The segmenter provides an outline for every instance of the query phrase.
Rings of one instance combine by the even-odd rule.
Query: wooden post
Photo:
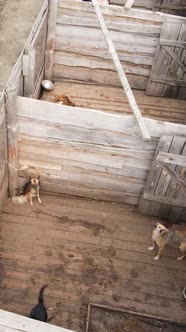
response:
[[[17,124],[16,105],[16,101],[17,93],[15,86],[7,87],[5,91],[6,105],[7,120],[8,142],[8,175],[9,195],[11,196],[15,195],[17,190],[17,137]]]
[[[113,61],[121,83],[126,94],[129,103],[139,127],[141,132],[144,139],[149,140],[151,139],[150,135],[143,118],[139,109],[132,91],[129,84],[118,56],[111,38],[106,25],[101,11],[98,3],[97,0],[92,0],[95,10],[101,26],[102,31],[106,40]]]
[[[55,38],[56,24],[57,10],[57,6],[58,0],[49,0],[49,4],[48,21],[47,40],[46,44],[45,59],[45,73],[44,75],[45,79],[52,80],[53,61],[54,51]]]
[[[28,48],[23,55],[23,68],[24,86],[24,96],[27,97],[33,97],[34,92],[35,88],[35,78],[34,80],[35,72],[35,49],[32,47]]]
[[[135,0],[127,0],[126,5],[125,3],[124,9],[130,9],[132,6]]]

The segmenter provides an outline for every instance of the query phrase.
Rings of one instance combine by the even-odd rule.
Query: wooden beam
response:
[[[135,0],[127,0],[125,5],[124,8],[125,9],[130,9],[132,6]]]
[[[101,11],[98,3],[97,0],[92,0],[97,16],[101,26],[102,31],[108,46],[109,50],[110,53],[121,83],[122,85],[133,113],[141,132],[143,138],[147,140],[151,139],[148,129],[146,125],[139,109],[132,91],[129,84],[126,76],[123,69],[111,38],[106,25]]]
[[[35,82],[34,78],[35,74],[35,49],[32,47],[31,47],[27,49],[23,55],[23,68],[24,86],[24,96],[27,97],[33,97],[34,92],[35,88]]]
[[[158,156],[157,156],[156,160],[164,163],[167,163],[176,165],[186,167],[186,156],[174,154],[173,153],[159,152]]]
[[[182,201],[177,199],[160,196],[156,196],[151,194],[144,193],[142,197],[143,199],[159,203],[163,204],[172,205],[170,206],[186,207],[186,201]]]
[[[150,77],[149,80],[150,81],[160,83],[166,84],[174,87],[175,86],[182,87],[186,87],[186,81],[182,80],[175,79],[169,78],[154,77]]]
[[[46,44],[45,59],[45,79],[52,80],[53,61],[54,53],[55,36],[56,26],[57,8],[58,0],[49,0],[49,4],[48,21],[47,40]]]
[[[161,39],[160,37],[160,45],[175,47],[186,48],[186,42],[177,40]]]
[[[165,169],[171,176],[172,177],[173,177],[175,181],[185,188],[186,188],[186,182],[179,177],[178,174],[167,165],[165,163],[161,162],[158,160],[157,159],[157,163]]]
[[[170,55],[179,67],[181,67],[181,68],[184,72],[185,74],[186,70],[186,67],[181,61],[175,53],[171,50],[169,46],[164,46],[166,45],[162,46],[163,48],[167,53],[168,54]]]
[[[7,87],[5,91],[6,104],[7,118],[8,141],[8,177],[9,195],[12,196],[16,194],[17,186],[17,125],[16,104],[16,98],[17,94],[15,85],[11,87]]]

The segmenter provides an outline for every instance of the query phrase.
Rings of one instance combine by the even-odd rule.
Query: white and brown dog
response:
[[[71,106],[75,106],[75,104],[72,98],[69,94],[63,93],[62,94],[55,96],[55,98],[54,102],[61,105]]]
[[[153,231],[152,235],[153,245],[149,247],[148,246],[148,250],[154,250],[156,243],[159,248],[158,253],[154,258],[155,260],[159,260],[161,255],[163,251],[166,246],[170,246],[174,247],[179,248],[182,254],[182,256],[178,257],[177,260],[183,260],[186,254],[186,231],[178,231],[166,228],[165,226],[159,223],[157,223],[155,228]]]

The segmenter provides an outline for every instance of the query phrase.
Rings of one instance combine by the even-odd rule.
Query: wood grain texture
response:
[[[185,161],[186,149],[185,145],[186,141],[186,137],[174,136],[176,137],[168,136],[161,137],[153,162],[151,170],[148,177],[144,192],[140,200],[139,209],[142,213],[146,213],[150,215],[185,221],[185,205],[184,200],[186,196],[186,184],[185,180],[186,174]],[[154,195],[154,200],[152,199]]]
[[[185,311],[181,294],[183,288],[186,265],[177,261],[177,249],[165,250],[164,256],[158,263],[153,260],[154,254],[147,251],[153,228],[158,219],[138,214],[135,207],[125,205],[113,204],[56,195],[47,195],[41,192],[42,206],[35,199],[33,208],[28,204],[17,206],[7,199],[1,219],[1,270],[0,305],[2,309],[26,316],[36,302],[39,288],[44,284],[48,284],[44,297],[46,307],[54,310],[47,310],[55,315],[51,323],[60,327],[68,328],[75,331],[84,330],[86,320],[87,306],[89,302],[104,303],[117,307],[131,309],[135,311],[173,319],[180,322],[186,322]]]
[[[45,78],[49,80],[53,79],[52,78],[53,62],[54,49],[55,37],[56,25],[57,5],[57,0],[51,0],[49,1],[48,16],[48,22],[47,37],[45,55]]]
[[[186,38],[186,18],[184,23],[182,18],[178,19],[173,23],[170,16],[170,22],[168,18],[165,22],[164,22],[160,36],[160,40],[166,40],[166,45],[162,45],[161,41],[157,48],[154,61],[150,75],[146,91],[147,95],[162,96],[175,98],[179,98],[186,99],[185,76],[186,67],[185,64],[185,51],[182,47],[172,44],[172,41],[185,42]],[[168,40],[170,40],[170,45],[168,44]]]
[[[157,145],[159,136],[163,133],[185,132],[185,125],[166,123],[145,118],[153,138],[151,142],[145,142],[140,138],[139,131],[131,115],[108,113],[85,108],[64,106],[49,102],[34,100],[29,98],[17,97],[17,110],[19,127],[18,140],[19,170],[19,188],[21,188],[33,167],[37,168],[43,179],[42,184],[42,190],[97,199],[133,204],[138,204],[154,155]],[[98,89],[101,100],[105,98],[106,91]],[[94,90],[88,89],[91,100],[95,92],[95,86]],[[52,96],[61,90],[51,92]],[[71,91],[77,91],[77,85]],[[58,90],[62,85],[58,83]],[[143,96],[139,96],[143,101]],[[63,86],[69,87],[69,84]]]
[[[74,332],[71,330],[62,328],[55,326],[50,325],[46,323],[41,322],[31,319],[21,316],[23,315],[18,315],[1,309],[0,312],[0,329],[5,332],[15,332],[19,330],[23,332],[28,332],[36,330],[39,332]]]
[[[118,80],[104,39],[97,21],[95,12],[91,3],[86,3],[66,1],[59,1],[58,6],[54,58],[53,79],[57,80],[68,79],[78,79],[86,82],[90,81],[97,83],[115,85],[119,86],[119,80]],[[116,7],[102,5],[101,9],[107,26],[122,65],[131,86],[138,89],[145,89],[150,72],[153,58],[159,37],[163,20],[160,16],[151,13],[147,16],[144,12],[140,11],[125,9],[121,11]]]

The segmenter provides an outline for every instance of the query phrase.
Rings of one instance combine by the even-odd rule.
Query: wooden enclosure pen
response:
[[[168,4],[147,0],[136,5],[136,1],[117,1],[45,0],[0,99],[0,179],[1,271],[0,302],[2,309],[26,316],[35,303],[39,288],[44,284],[48,284],[44,299],[52,320],[51,324],[76,331],[97,332],[112,332],[115,325],[116,331],[137,331],[141,329],[153,332],[162,327],[170,331],[184,331],[186,327],[185,309],[186,305],[181,292],[185,286],[185,262],[176,261],[176,249],[167,249],[158,263],[147,249],[151,241],[151,233],[157,221],[176,229],[185,230],[186,214],[186,87],[185,72],[186,18],[181,15],[184,10],[180,4],[170,10],[179,10],[180,16],[167,14],[162,11]],[[41,181],[41,205],[34,198],[32,207],[27,203],[20,205],[14,203],[11,198],[21,193],[29,176],[39,176]],[[69,97],[75,107],[56,102],[56,95]],[[45,79],[52,81],[55,87],[50,91],[45,90],[41,83]],[[20,318],[14,318],[20,329]]]

